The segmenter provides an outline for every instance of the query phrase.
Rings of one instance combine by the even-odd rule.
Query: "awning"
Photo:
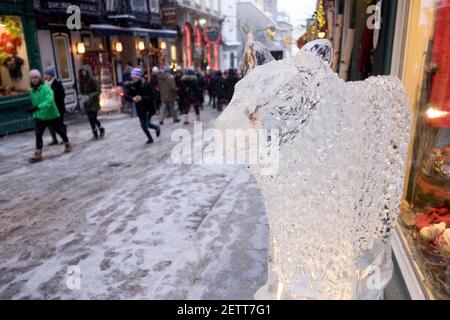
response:
[[[127,28],[106,24],[91,24],[90,28],[93,34],[98,35],[104,36],[119,35],[127,35],[145,37],[153,37],[171,39],[175,39],[177,36],[177,31],[173,30],[163,29],[153,29],[134,27]]]
[[[242,45],[242,43],[238,41],[231,41],[223,40],[223,42],[225,45],[225,46],[229,47],[233,47]]]

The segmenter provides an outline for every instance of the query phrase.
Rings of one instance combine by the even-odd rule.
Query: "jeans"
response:
[[[132,110],[132,117],[136,117],[137,115],[136,105],[135,102],[130,102]]]
[[[63,128],[63,124],[61,120],[61,118],[55,118],[57,119],[45,120],[35,119],[36,129],[35,128],[36,140],[36,149],[38,150],[42,150],[43,146],[43,135],[45,131],[46,128],[49,127],[53,128],[56,133],[61,137],[64,143],[68,143],[69,141],[67,136]]]
[[[160,122],[163,123],[166,115],[167,110],[171,115],[172,117],[174,122],[178,121],[177,114],[177,113],[174,106],[174,101],[169,101],[171,102],[162,102],[160,116]]]
[[[52,137],[52,142],[57,142],[56,131],[55,133],[54,127],[50,126],[49,127],[50,136]],[[61,115],[60,118],[63,130],[67,135],[67,128],[65,124],[64,123],[64,113],[62,113],[60,112]]]
[[[100,122],[97,118],[98,114],[98,111],[90,111],[86,113],[88,117],[91,128],[95,137],[96,136],[98,135],[97,132],[96,128],[97,126],[100,130],[102,127]]]
[[[151,123],[151,116],[147,115],[149,114],[139,115],[139,119],[141,127],[144,132],[149,140],[153,141],[153,139],[148,129],[149,128],[156,130],[159,130],[159,126],[155,125]]]

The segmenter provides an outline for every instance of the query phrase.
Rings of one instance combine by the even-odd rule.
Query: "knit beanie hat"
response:
[[[37,77],[41,79],[42,78],[41,75],[40,71],[36,69],[32,69],[29,74],[30,78],[33,77]]]
[[[167,64],[166,63],[163,67],[163,71],[166,73],[170,73],[171,69],[169,65]]]
[[[46,69],[44,73],[46,75],[48,75],[52,77],[55,77],[55,69],[54,67],[50,67]]]
[[[143,74],[141,70],[142,69],[136,68],[134,68],[131,73],[131,77],[143,78]]]

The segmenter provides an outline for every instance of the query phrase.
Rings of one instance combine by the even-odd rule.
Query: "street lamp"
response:
[[[77,45],[77,53],[80,54],[84,54],[85,52],[86,51],[84,42],[78,42]]]
[[[123,47],[122,42],[118,41],[115,44],[115,51],[119,53],[121,53],[123,51]]]
[[[202,26],[206,24],[206,19],[202,18],[200,19],[199,20],[199,24]]]
[[[144,51],[145,49],[145,45],[144,41],[140,40],[138,43],[138,50],[140,51]]]

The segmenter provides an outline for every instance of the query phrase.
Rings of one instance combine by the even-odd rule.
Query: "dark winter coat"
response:
[[[193,75],[185,75],[181,78],[182,86],[183,96],[187,98],[198,98],[199,92],[199,87],[198,80],[197,76]]]
[[[154,94],[150,84],[146,80],[141,80],[136,83],[132,83],[125,87],[125,99],[130,102],[134,102],[133,98],[137,96],[141,96],[142,100],[136,103],[136,109],[137,113],[140,118],[147,116],[152,116],[155,114],[156,110],[154,102]]]
[[[50,84],[51,89],[52,88],[56,105],[61,116],[65,114],[66,110],[65,105],[65,99],[66,93],[65,95],[65,90],[60,80],[56,78],[53,78]]]
[[[226,80],[225,79],[226,84],[227,98],[229,100],[231,100],[234,94],[234,90],[236,83],[240,80],[235,75],[230,73]]]
[[[212,80],[212,88],[214,96],[216,96],[220,98],[225,98],[226,96],[226,83],[224,78],[220,75],[216,75]]]
[[[150,78],[150,85],[152,89],[154,102],[155,104],[160,105],[161,103],[161,98],[159,86],[159,76],[156,74],[152,74]]]
[[[206,88],[207,84],[206,85],[206,80],[204,76],[200,74],[198,77],[198,94],[199,100],[203,103],[204,96],[204,92]]]
[[[100,91],[100,86],[97,80],[93,77],[93,73],[92,69],[89,65],[85,65],[80,69],[79,73],[80,89],[80,93],[89,97],[89,98],[84,104],[85,111],[88,112],[98,111],[100,108],[100,102],[99,104],[101,89]],[[81,74],[82,70],[86,70],[88,73],[88,77],[83,77]]]

